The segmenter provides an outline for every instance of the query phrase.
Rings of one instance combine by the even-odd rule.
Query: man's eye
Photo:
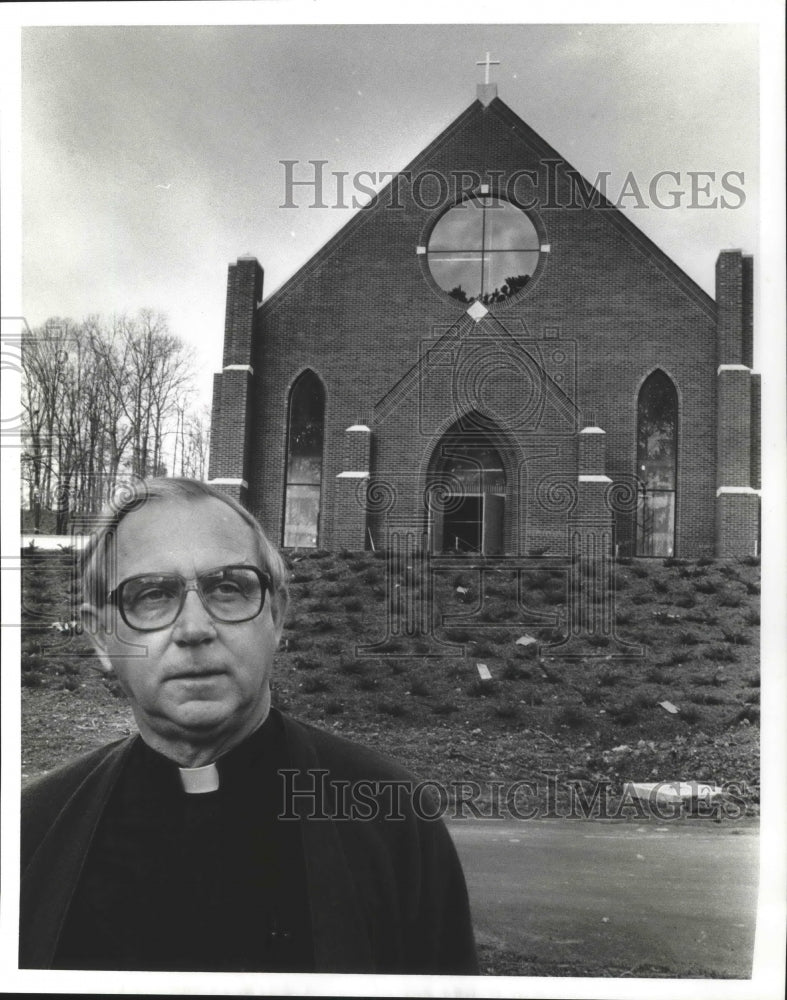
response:
[[[169,581],[160,580],[138,581],[133,582],[124,589],[124,600],[127,606],[133,606],[139,608],[145,607],[149,608],[162,606],[176,600],[179,595],[179,589],[177,581]]]
[[[242,594],[242,589],[235,581],[224,580],[206,588],[206,592],[213,596],[220,597],[233,597]]]
[[[134,599],[138,602],[148,603],[148,604],[164,602],[172,599],[173,595],[171,591],[160,587],[151,587],[139,592]]]

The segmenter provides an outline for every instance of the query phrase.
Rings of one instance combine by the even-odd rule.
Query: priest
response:
[[[233,499],[204,482],[164,478],[138,485],[112,507],[84,550],[82,560],[82,619],[104,670],[116,676],[131,705],[139,734],[98,749],[46,775],[23,791],[19,958],[21,968],[198,971],[477,974],[465,880],[444,823],[427,817],[407,791],[418,784],[406,771],[374,752],[297,721],[271,707],[271,670],[287,607],[286,567],[254,517]],[[374,808],[347,816],[340,797],[357,786],[380,791]]]

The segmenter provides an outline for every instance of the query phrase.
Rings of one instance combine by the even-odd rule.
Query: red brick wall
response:
[[[281,539],[287,403],[290,386],[305,367],[311,367],[325,383],[326,401],[320,546],[330,548],[346,537],[353,503],[339,474],[346,469],[345,428],[360,421],[372,428],[372,474],[391,481],[397,495],[397,514],[424,518],[423,486],[438,427],[447,427],[472,400],[472,392],[457,393],[450,366],[419,395],[418,377],[406,393],[406,376],[418,362],[424,347],[444,336],[469,345],[488,335],[490,355],[504,359],[496,371],[485,372],[478,406],[499,424],[508,481],[507,547],[514,552],[543,537],[562,547],[566,513],[541,502],[552,475],[577,479],[577,439],[551,398],[536,423],[519,420],[532,388],[516,348],[507,364],[506,336],[556,373],[555,350],[568,356],[563,384],[576,404],[574,432],[584,426],[588,413],[605,432],[607,475],[631,481],[636,465],[636,402],[641,383],[655,368],[662,368],[676,384],[679,402],[679,456],[676,554],[692,555],[712,549],[715,542],[717,363],[739,363],[744,354],[744,267],[739,254],[722,254],[719,283],[730,290],[719,313],[719,350],[714,303],[652,244],[613,209],[545,207],[529,214],[550,251],[521,298],[493,307],[495,319],[475,324],[464,315],[465,307],[442,294],[430,279],[425,258],[417,254],[441,210],[418,207],[406,182],[398,184],[400,208],[392,207],[385,192],[376,205],[362,211],[259,311],[251,358],[255,371],[248,460],[249,504],[275,538]],[[533,169],[556,154],[497,100],[487,109],[475,103],[411,165],[412,172],[473,170],[479,173]],[[250,305],[257,293],[249,265],[242,261],[230,268],[225,363],[243,363]],[[222,386],[219,430],[210,475],[237,462],[236,441],[241,403]],[[619,541],[631,540],[631,516],[618,518]],[[564,171],[559,172],[558,199],[569,202],[569,181]],[[404,379],[400,400],[391,406],[391,388]]]
[[[760,505],[758,496],[750,493],[738,494],[723,494],[718,497],[718,519],[717,554],[722,557],[740,557],[757,554],[755,550],[758,542]]]
[[[751,484],[754,489],[761,489],[761,378],[759,374],[752,375],[751,394],[751,442],[750,446],[751,454]]]
[[[749,486],[751,478],[751,374],[748,369],[742,368],[734,370],[722,370],[719,374],[718,463],[718,486],[742,487]]]

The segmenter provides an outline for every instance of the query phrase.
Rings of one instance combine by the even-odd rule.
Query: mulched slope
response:
[[[759,568],[754,560],[623,560],[615,565],[616,635],[640,647],[643,655],[620,658],[617,639],[597,634],[564,661],[552,650],[514,644],[524,634],[546,643],[561,638],[566,614],[566,575],[559,570],[533,568],[522,578],[526,611],[516,607],[516,586],[511,571],[481,573],[462,561],[436,576],[434,592],[435,638],[454,644],[453,655],[436,657],[433,639],[396,637],[368,656],[354,650],[383,640],[392,603],[422,594],[415,568],[389,580],[385,560],[372,553],[313,553],[290,553],[292,605],[276,670],[274,703],[304,719],[365,742],[397,758],[422,777],[445,782],[464,780],[607,781],[618,791],[623,781],[691,779],[744,784],[750,813],[757,810],[759,775]],[[22,665],[23,773],[28,777],[134,729],[129,709],[117,685],[100,674],[86,637],[57,632],[50,624],[74,618],[70,600],[76,593],[70,553],[27,553],[23,559]],[[493,679],[482,683],[475,666],[485,662]],[[671,715],[658,705],[667,699],[680,710]],[[443,615],[452,617],[450,628],[438,626]]]

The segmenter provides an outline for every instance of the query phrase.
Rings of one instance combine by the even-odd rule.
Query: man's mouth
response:
[[[221,675],[225,672],[217,667],[216,669],[185,670],[172,675],[167,679],[172,680],[187,680],[192,681],[209,680]]]

